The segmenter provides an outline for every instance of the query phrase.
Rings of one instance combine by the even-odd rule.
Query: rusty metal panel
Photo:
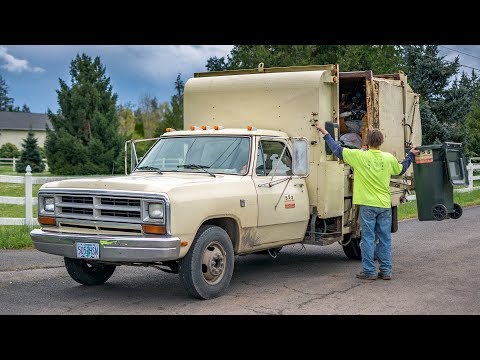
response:
[[[368,70],[369,71],[358,71],[344,72],[340,72],[340,80],[347,79],[357,79],[361,78],[370,79],[372,78],[372,71]]]
[[[403,100],[403,88],[392,83],[392,82],[379,79],[377,82],[378,86],[379,124],[378,128],[381,130],[384,136],[384,142],[381,147],[381,150],[392,153],[398,160],[402,160],[405,156],[404,151]]]

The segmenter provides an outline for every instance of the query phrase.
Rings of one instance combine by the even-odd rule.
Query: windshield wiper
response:
[[[215,177],[217,176],[207,170],[205,170],[211,166],[200,165],[194,164],[184,164],[182,165],[177,165],[177,169],[178,168],[182,167],[188,169],[200,169],[209,174],[210,176]]]
[[[160,174],[163,174],[158,168],[150,166],[142,166],[135,169],[136,170],[150,170],[155,171]]]

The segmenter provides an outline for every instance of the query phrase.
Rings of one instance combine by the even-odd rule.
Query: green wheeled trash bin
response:
[[[448,218],[457,219],[462,215],[463,211],[461,206],[453,202],[453,185],[468,185],[468,179],[466,167],[466,163],[461,143],[446,142],[441,144],[418,146],[417,149],[420,150],[420,154],[416,156],[413,166],[417,204],[418,217],[419,221],[436,220],[440,221]]]

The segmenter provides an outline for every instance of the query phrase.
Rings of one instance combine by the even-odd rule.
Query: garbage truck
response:
[[[400,161],[412,146],[421,144],[421,122],[419,110],[419,95],[412,91],[404,73],[375,75],[370,71],[339,72],[339,65],[323,65],[268,68],[261,64],[256,69],[196,73],[186,83],[184,93],[184,129],[168,129],[139,160],[136,155],[134,140],[125,147],[132,165],[125,176],[68,179],[44,184],[38,192],[38,221],[41,227],[30,232],[35,249],[64,257],[66,270],[73,280],[84,285],[101,285],[109,279],[118,265],[149,266],[179,275],[186,293],[195,298],[210,299],[225,293],[232,278],[236,256],[252,254],[275,257],[287,245],[325,246],[335,244],[342,247],[347,258],[361,259],[359,243],[361,235],[357,206],[352,203],[354,170],[331,153],[313,125],[323,124],[342,146],[361,148],[365,146],[367,128],[380,128],[385,138],[382,150],[390,152]],[[406,174],[391,179],[392,232],[397,228],[397,208],[412,188],[412,174],[410,168]]]

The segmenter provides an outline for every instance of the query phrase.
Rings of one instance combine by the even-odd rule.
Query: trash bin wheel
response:
[[[432,211],[431,209],[433,219],[434,219],[438,221],[445,220],[443,219],[447,218],[448,214],[446,206],[442,204],[437,204],[432,207]]]
[[[461,217],[463,213],[463,209],[462,208],[459,204],[455,203],[453,205],[453,212],[449,214],[451,219],[457,219]]]

